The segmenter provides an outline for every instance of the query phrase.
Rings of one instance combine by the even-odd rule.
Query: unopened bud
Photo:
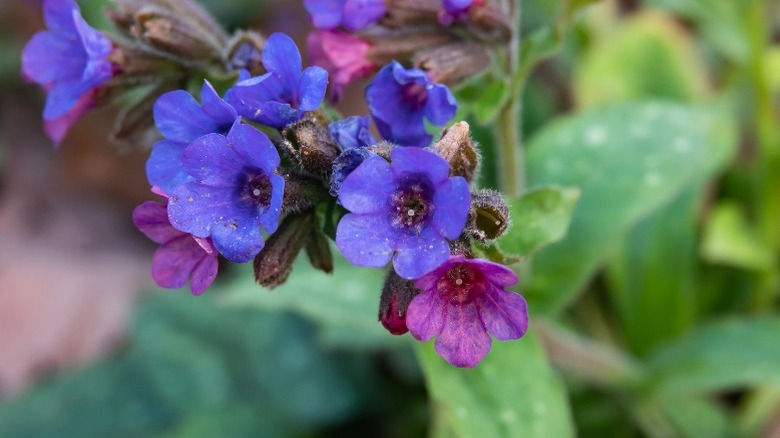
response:
[[[177,88],[175,83],[160,82],[152,87],[147,89],[143,97],[124,107],[115,120],[111,138],[114,143],[120,147],[129,148],[137,147],[139,145],[147,145],[153,143],[159,136],[158,130],[154,129],[153,106],[158,97],[165,92]],[[110,93],[113,91],[109,88],[106,92]]]
[[[389,27],[401,28],[416,24],[437,23],[437,15],[442,6],[441,0],[384,0],[386,11],[385,16],[381,19],[380,24]]]
[[[475,174],[479,161],[479,156],[476,148],[470,136],[470,129],[468,123],[464,121],[455,124],[444,131],[440,140],[433,145],[434,152],[441,156],[450,164],[450,176],[462,176],[469,182],[471,182]]]
[[[481,39],[501,43],[506,43],[510,40],[513,27],[513,22],[515,15],[510,8],[519,7],[519,5],[512,2],[506,2],[502,0],[485,0],[483,5],[472,7],[469,12],[469,16],[464,25],[468,31]]]
[[[312,225],[312,211],[303,214],[286,216],[276,232],[272,234],[261,251],[254,259],[253,264],[256,281],[264,287],[273,288],[285,282],[292,270],[292,264],[305,243],[310,234]]]
[[[326,189],[321,182],[303,175],[292,173],[286,173],[281,176],[285,179],[284,193],[282,201],[282,214],[297,214],[310,209],[315,206],[326,197],[327,193]]]
[[[413,64],[417,67],[425,70],[432,81],[450,86],[454,86],[460,83],[465,79],[473,76],[490,67],[491,57],[490,51],[485,45],[473,42],[460,42],[427,49],[417,52],[412,59]]]
[[[387,141],[382,141],[375,145],[370,146],[366,147],[366,149],[384,158],[390,162],[390,152],[397,146]]]
[[[469,258],[474,258],[474,254],[471,242],[471,240],[464,234],[458,238],[450,242],[450,253],[453,255],[463,255]]]
[[[226,58],[233,70],[237,70],[246,69],[253,76],[264,74],[266,70],[262,63],[262,51],[264,46],[265,40],[259,33],[251,31],[237,31],[228,44],[228,48]]]
[[[471,206],[466,227],[474,239],[484,242],[495,239],[503,234],[509,226],[509,209],[502,197],[499,193],[491,190],[482,190],[472,194],[471,201]]]
[[[361,35],[362,38],[369,42],[370,46],[366,54],[366,58],[372,65],[383,66],[395,60],[401,62],[410,59],[416,52],[460,41],[459,38],[441,29],[438,25],[395,29],[380,28],[372,29],[372,32]]]
[[[283,130],[282,135],[284,139],[283,146],[303,170],[319,177],[327,178],[332,170],[332,164],[341,151],[331,138],[326,124],[322,123],[313,116],[309,116],[300,121],[290,125]]]
[[[378,319],[382,324],[391,334],[398,335],[402,335],[408,331],[406,323],[406,314],[408,306],[411,301],[419,292],[414,286],[414,281],[404,279],[397,275],[394,270],[390,270],[387,275],[385,281],[380,299],[380,303]]]
[[[333,258],[327,236],[324,233],[316,224],[311,228],[311,232],[305,248],[309,260],[313,267],[326,273],[332,273],[334,268],[333,263]]]

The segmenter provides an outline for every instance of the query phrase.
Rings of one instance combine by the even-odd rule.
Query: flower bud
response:
[[[383,66],[395,60],[402,62],[409,59],[419,51],[437,47],[451,43],[458,42],[459,38],[443,30],[438,26],[424,26],[398,29],[374,28],[371,33],[364,34],[360,36],[371,45],[364,57],[371,64],[377,66]]]
[[[232,70],[237,70],[246,69],[253,76],[257,76],[266,73],[266,70],[262,63],[262,51],[264,46],[265,40],[259,33],[251,31],[237,31],[228,43],[227,54],[226,58],[229,63]]]
[[[311,232],[305,248],[309,260],[313,267],[326,273],[333,273],[333,258],[327,236],[316,224],[311,228]]]
[[[397,146],[387,141],[381,141],[380,143],[371,146],[367,146],[366,149],[384,158],[390,162],[390,152]]]
[[[434,152],[441,156],[450,164],[450,176],[462,176],[469,182],[471,182],[475,174],[479,161],[479,156],[475,146],[469,135],[469,125],[464,121],[455,124],[444,131],[440,140],[433,145]]]
[[[312,224],[312,211],[301,214],[287,216],[281,224],[276,232],[269,237],[260,253],[254,259],[253,264],[256,281],[263,287],[273,288],[285,282],[291,272],[293,262],[304,245],[311,232]]]
[[[385,0],[386,14],[380,21],[383,26],[398,28],[407,27],[411,25],[437,22],[437,15],[442,6],[441,0]]]
[[[300,166],[303,170],[319,177],[328,178],[332,169],[332,164],[340,152],[339,148],[332,140],[326,124],[321,123],[313,116],[307,116],[302,120],[290,125],[283,130],[282,135],[284,139],[283,146],[291,156]]]
[[[495,239],[503,234],[509,226],[509,209],[502,197],[498,192],[490,190],[481,190],[472,194],[471,201],[471,206],[466,228],[473,238],[483,243]]]
[[[325,188],[322,183],[306,176],[292,173],[286,173],[281,175],[285,179],[284,193],[282,201],[282,214],[297,214],[310,209],[317,205],[320,201],[324,199],[327,193]]]
[[[412,63],[417,67],[425,70],[432,81],[454,87],[465,79],[473,76],[485,70],[490,66],[491,58],[490,51],[486,46],[473,42],[459,42],[418,51],[412,58]]]
[[[406,280],[397,275],[394,270],[390,270],[386,277],[380,299],[379,315],[378,318],[381,323],[391,334],[398,335],[402,335],[408,331],[406,324],[406,311],[410,302],[419,292],[414,286],[414,280]]]
[[[506,43],[511,39],[511,35],[515,14],[509,9],[520,5],[514,5],[513,2],[505,2],[501,0],[485,0],[484,4],[472,7],[469,11],[469,16],[465,23],[466,29],[472,34],[481,39],[501,43]]]

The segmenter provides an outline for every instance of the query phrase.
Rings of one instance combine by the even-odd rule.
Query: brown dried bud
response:
[[[510,41],[513,27],[513,22],[515,15],[510,8],[518,7],[511,2],[507,2],[500,0],[486,0],[484,5],[471,7],[469,11],[469,16],[465,23],[466,29],[472,34],[481,39],[504,44]]]
[[[332,273],[334,268],[333,263],[333,258],[327,236],[324,233],[316,224],[312,227],[310,235],[305,248],[309,260],[313,267],[326,273]]]
[[[479,163],[479,155],[474,143],[470,137],[468,122],[463,121],[455,124],[443,132],[440,140],[433,145],[433,151],[442,157],[450,164],[450,176],[463,176],[468,182],[472,181]]]
[[[433,48],[460,41],[458,37],[449,33],[438,26],[426,26],[397,29],[390,29],[378,27],[369,29],[372,31],[361,35],[361,38],[369,42],[370,48],[366,54],[366,58],[372,65],[383,66],[394,60],[401,62],[409,59],[416,53],[422,50]]]
[[[471,201],[471,205],[467,222],[466,229],[474,239],[484,243],[490,240],[495,239],[503,234],[509,226],[509,209],[499,192],[491,190],[481,190],[472,194]]]
[[[266,40],[257,32],[240,30],[236,32],[228,44],[228,48],[226,58],[233,70],[247,69],[253,77],[266,73],[266,70],[262,63],[262,51]]]
[[[297,214],[310,209],[315,206],[327,196],[327,191],[321,182],[303,175],[287,173],[282,175],[285,181],[284,193],[282,201],[282,214]]]
[[[391,269],[386,277],[380,299],[379,313],[378,318],[381,323],[391,334],[398,335],[402,335],[408,331],[406,324],[406,313],[408,306],[411,301],[419,292],[414,286],[414,281],[404,279],[399,276]]]
[[[309,236],[311,232],[313,211],[301,214],[287,216],[283,221],[276,232],[272,234],[261,251],[254,259],[253,263],[256,281],[264,287],[273,288],[285,282],[292,270],[292,264]]]
[[[491,62],[491,55],[489,49],[484,45],[473,42],[460,42],[423,50],[418,52],[413,56],[412,61],[415,66],[426,71],[432,81],[454,87],[465,79],[473,76],[483,71],[489,67]]]
[[[442,7],[441,0],[384,0],[385,6],[387,12],[380,22],[383,26],[401,28],[416,24],[434,23],[438,24],[438,12]]]
[[[332,164],[341,151],[331,138],[327,125],[321,123],[313,116],[308,116],[302,120],[290,125],[283,130],[282,135],[284,139],[283,146],[291,157],[298,163],[303,170],[319,177],[327,178],[332,170]]]

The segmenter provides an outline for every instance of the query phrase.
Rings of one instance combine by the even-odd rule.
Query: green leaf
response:
[[[702,397],[664,397],[660,403],[662,410],[671,421],[678,431],[681,437],[696,438],[703,437],[714,438],[739,436],[732,420],[725,409],[714,402]]]
[[[565,437],[574,435],[573,426],[564,387],[547,362],[540,343],[533,332],[529,332],[520,340],[494,343],[487,357],[475,369],[459,369],[452,366],[437,355],[432,342],[417,345],[417,350],[426,378],[428,389],[431,395],[439,436],[478,437],[485,438],[521,436],[528,438],[541,437]]]
[[[689,101],[704,95],[708,81],[704,66],[691,40],[685,31],[668,16],[655,12],[643,12],[624,22],[591,45],[577,65],[574,84],[576,99],[580,107],[592,107],[607,103],[613,103],[638,98],[661,98],[680,101]]]
[[[780,318],[774,317],[732,319],[702,327],[661,348],[652,355],[647,362],[652,388],[661,393],[673,396],[734,389],[765,382],[780,386],[780,341]]]
[[[775,258],[771,249],[756,233],[748,222],[743,210],[736,203],[724,201],[716,205],[709,217],[705,227],[704,238],[701,251],[705,259],[714,263],[760,271],[771,271],[775,265]]]
[[[508,80],[500,76],[493,74],[487,74],[471,80],[457,89],[455,93],[457,101],[466,109],[470,111],[475,117],[478,122],[483,125],[495,119],[499,111],[510,97],[510,91]]]
[[[641,103],[637,102],[599,109],[569,117],[550,125],[530,141],[527,158],[529,183],[532,187],[555,184],[580,187],[581,197],[566,236],[560,241],[541,250],[534,258],[534,278],[525,296],[533,307],[546,311],[558,311],[576,297],[616,243],[640,220],[669,202],[693,184],[703,180],[726,162],[734,147],[734,130],[728,121],[709,111],[668,103]]]
[[[573,188],[553,187],[538,188],[531,190],[519,197],[508,202],[512,226],[508,233],[498,241],[498,245],[501,249],[511,254],[525,257],[537,251],[548,244],[558,241],[566,234],[573,212],[580,195],[579,189]]]
[[[285,283],[271,290],[262,288],[250,280],[252,273],[246,272],[239,276],[239,280],[226,287],[226,293],[220,297],[220,303],[228,307],[247,307],[282,310],[288,310],[302,315],[323,326],[342,332],[346,330],[360,333],[355,339],[354,346],[362,348],[372,346],[376,348],[401,345],[405,342],[402,338],[388,334],[377,321],[379,298],[384,279],[384,270],[361,268],[351,265],[341,256],[336,253],[334,257],[334,274],[326,274],[311,267],[304,257],[299,257],[294,264],[292,275]],[[335,342],[344,347],[348,339],[341,337]],[[338,333],[334,332],[328,333],[331,338]]]

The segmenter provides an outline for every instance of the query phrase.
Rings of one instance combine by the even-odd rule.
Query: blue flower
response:
[[[186,148],[182,157],[184,169],[194,180],[180,184],[174,189],[169,200],[168,211],[171,224],[179,230],[200,238],[211,237],[216,249],[230,261],[241,263],[251,260],[265,246],[260,227],[270,234],[276,230],[280,214],[285,180],[274,172],[280,162],[279,154],[267,136],[251,126],[236,123],[226,136],[214,133],[199,137]]]
[[[159,97],[153,108],[155,123],[165,139],[156,143],[146,164],[147,177],[152,186],[157,186],[170,194],[177,185],[194,179],[184,169],[182,162],[182,155],[186,147],[197,138],[210,133],[226,134],[238,117],[236,110],[219,96],[211,84],[205,80],[200,95],[202,103],[198,103],[193,96],[183,90],[169,92]]]
[[[366,99],[370,110],[379,131],[385,139],[403,146],[428,146],[432,140],[432,136],[425,131],[425,119],[436,126],[443,126],[454,117],[458,107],[455,98],[446,86],[432,83],[424,71],[415,68],[407,69],[394,60],[392,63],[382,68],[366,90]]]
[[[317,109],[324,97],[328,81],[327,71],[317,66],[302,69],[301,56],[295,44],[290,37],[281,33],[275,33],[268,38],[263,49],[262,62],[268,73],[240,81],[226,93],[226,100],[236,108],[241,115],[253,121],[279,129],[300,120],[305,112]]]
[[[391,163],[378,156],[368,158],[344,180],[339,193],[339,201],[350,213],[344,216],[338,224],[336,239],[337,246],[351,263],[359,266],[374,267],[384,266],[392,259],[396,274],[407,279],[416,279],[431,271],[447,260],[450,255],[448,240],[456,239],[463,231],[470,203],[469,185],[463,177],[449,177],[449,166],[444,159],[426,149],[397,147],[390,152]]]
[[[386,11],[384,0],[304,0],[304,6],[311,17],[314,26],[319,29],[333,29],[341,25],[349,31],[354,32],[365,28],[375,23],[385,15]]]
[[[48,30],[36,33],[26,46],[22,54],[22,71],[26,78],[39,84],[48,90],[47,98],[43,116],[47,124],[47,131],[56,142],[60,141],[71,124],[92,105],[97,87],[109,80],[114,75],[114,66],[108,59],[113,49],[110,40],[101,33],[88,25],[81,16],[79,6],[72,0],[46,0],[43,5],[45,20]]]
[[[364,148],[378,143],[370,131],[370,117],[351,116],[345,119],[333,122],[329,126],[331,136],[343,152],[334,160],[330,182],[330,194],[334,197],[338,195],[341,185],[345,178],[366,159],[377,154]]]

